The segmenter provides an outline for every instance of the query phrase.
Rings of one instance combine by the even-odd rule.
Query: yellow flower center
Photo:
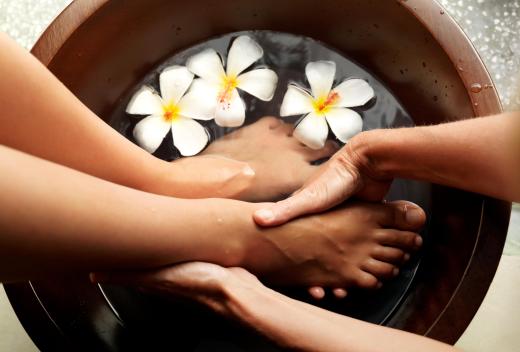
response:
[[[171,102],[163,106],[163,118],[168,122],[172,122],[179,117],[179,107]]]
[[[340,97],[338,93],[336,92],[331,92],[326,96],[322,96],[317,98],[313,100],[313,105],[315,112],[319,115],[323,115],[338,101]]]
[[[228,102],[231,100],[233,91],[237,86],[238,85],[238,81],[236,76],[229,76],[225,75],[222,79],[221,89],[218,98],[219,103],[223,103]]]

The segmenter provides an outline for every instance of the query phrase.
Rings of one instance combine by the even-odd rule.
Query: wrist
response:
[[[241,195],[251,186],[254,176],[254,172],[247,163],[242,162],[218,156],[201,155],[193,157],[180,159],[173,162],[165,162],[161,160],[157,163],[152,176],[146,186],[148,191],[154,193],[183,198],[222,198],[239,199]]]
[[[349,160],[352,160],[358,170],[375,180],[385,180],[392,179],[394,176],[390,170],[386,168],[387,161],[389,158],[389,147],[384,145],[387,142],[386,137],[387,130],[381,129],[377,129],[360,133],[352,138],[345,147]]]

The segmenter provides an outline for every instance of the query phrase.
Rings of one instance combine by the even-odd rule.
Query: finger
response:
[[[336,142],[331,141],[327,141],[324,147],[320,149],[316,150],[307,147],[303,147],[305,155],[306,160],[310,162],[322,159],[331,157],[333,155],[338,151],[340,147],[339,146]]]
[[[265,226],[276,226],[284,223],[303,214],[313,213],[316,212],[316,202],[312,200],[317,198],[310,189],[303,189],[291,197],[275,203],[269,207],[255,211],[253,218],[258,225]]]
[[[347,290],[346,290],[342,288],[335,288],[334,290],[333,288],[333,293],[336,298],[341,299],[343,299],[348,296],[346,295],[348,294]]]
[[[314,298],[314,299],[319,300],[323,299],[325,296],[325,292],[323,288],[321,287],[312,287],[308,289],[309,294]]]

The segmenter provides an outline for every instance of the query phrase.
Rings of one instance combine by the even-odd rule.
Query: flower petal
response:
[[[216,84],[220,84],[222,79],[225,75],[224,69],[222,64],[222,60],[215,50],[210,48],[203,51],[191,57],[187,61],[186,66],[191,72],[200,77]]]
[[[163,103],[161,98],[158,94],[154,89],[148,86],[144,86],[138,90],[131,99],[126,109],[126,113],[130,114],[141,115],[161,115],[163,112]]]
[[[258,43],[248,36],[243,35],[236,38],[233,42],[229,51],[227,61],[227,68],[226,73],[230,76],[237,76],[246,69],[263,56],[263,49]]]
[[[298,140],[312,149],[321,149],[325,144],[328,134],[328,127],[324,117],[316,114],[312,112],[305,117],[303,119],[296,127],[292,135]]]
[[[238,88],[256,97],[261,100],[266,101],[272,100],[278,81],[278,77],[275,72],[269,69],[256,69],[243,74],[238,77]]]
[[[281,105],[280,112],[281,117],[291,116],[305,114],[313,111],[313,99],[311,95],[306,91],[294,85],[288,85],[288,88]]]
[[[344,81],[332,90],[339,94],[339,99],[334,106],[339,107],[355,107],[364,105],[373,98],[375,94],[373,89],[365,80],[359,79],[350,79]]]
[[[336,66],[335,62],[329,61],[317,61],[315,62],[311,62],[306,65],[306,76],[311,88],[314,97],[317,98],[323,97],[327,97],[331,90],[335,75],[336,71]]]
[[[363,122],[361,116],[356,112],[352,110],[344,108],[334,108],[326,113],[326,119],[332,131],[338,139],[344,143],[346,142],[355,135],[362,131],[363,127]]]
[[[171,123],[167,122],[162,116],[152,115],[145,118],[138,122],[134,128],[133,133],[134,138],[141,147],[146,150],[150,153],[154,153],[160,145],[171,127]]]
[[[162,71],[159,78],[160,84],[161,95],[163,99],[166,103],[170,103],[177,104],[192,83],[194,75],[186,67],[177,65],[169,67]]]
[[[181,117],[175,119],[171,125],[174,146],[176,147],[183,156],[192,156],[198,154],[207,145],[209,138],[205,128],[197,122],[189,118]]]
[[[231,94],[231,100],[224,102],[219,102],[216,109],[215,120],[218,125],[224,127],[236,127],[240,126],[244,123],[245,119],[245,105],[238,93],[238,92],[235,88]]]
[[[202,79],[195,79],[192,84],[188,92],[179,102],[178,106],[181,115],[191,118],[201,120],[210,120],[214,118],[217,106],[218,94],[218,90],[216,86]]]

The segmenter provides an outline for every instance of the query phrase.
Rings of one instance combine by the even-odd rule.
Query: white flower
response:
[[[348,108],[364,105],[374,97],[374,90],[366,81],[359,79],[347,79],[333,89],[332,87],[336,71],[336,63],[329,61],[309,62],[306,67],[306,77],[311,86],[312,96],[308,91],[293,84],[289,85],[281,106],[280,113],[282,117],[307,114],[296,127],[293,136],[312,149],[319,149],[323,147],[328,135],[328,124],[337,138],[344,143],[362,130],[363,123],[360,114]]]
[[[133,96],[126,109],[127,114],[142,115],[150,115],[137,123],[133,131],[134,137],[140,146],[151,153],[155,152],[171,128],[173,139],[173,143],[183,156],[192,156],[200,152],[206,145],[208,141],[208,135],[204,127],[192,119],[205,120],[212,120],[213,112],[205,109],[205,105],[200,103],[200,97],[190,90],[185,96],[186,91],[192,84],[194,76],[185,66],[172,66],[165,69],[159,76],[161,96],[152,87],[144,86]]]
[[[205,108],[213,110],[215,120],[218,125],[225,127],[237,127],[243,125],[245,118],[245,105],[238,92],[238,88],[264,101],[270,101],[273,97],[277,84],[278,78],[275,72],[266,68],[261,68],[240,74],[263,56],[263,49],[254,40],[247,36],[239,36],[234,40],[228,53],[227,66],[225,71],[221,58],[214,49],[207,49],[189,58],[186,64],[187,68],[201,79],[195,80],[192,90],[198,93],[204,102]]]

